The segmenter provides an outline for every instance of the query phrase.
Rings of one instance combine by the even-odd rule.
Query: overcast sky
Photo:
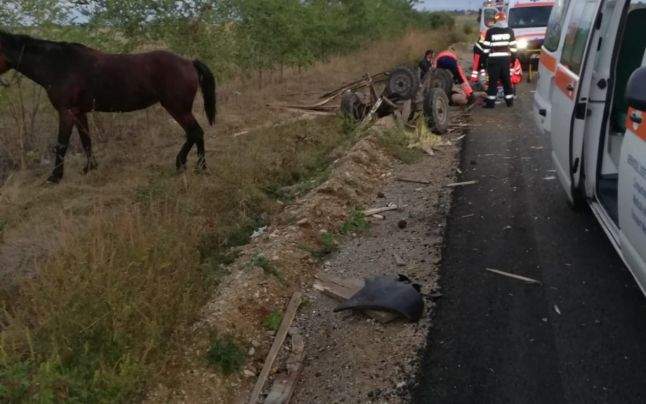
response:
[[[423,4],[421,8],[433,10],[451,9],[449,10],[458,9],[478,9],[481,4],[482,4],[483,0],[423,0]]]

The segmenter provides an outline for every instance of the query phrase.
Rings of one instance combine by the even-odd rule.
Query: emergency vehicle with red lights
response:
[[[528,76],[531,79],[533,72],[537,66],[546,31],[549,18],[555,1],[537,0],[510,0],[507,5],[506,13],[507,15],[508,26],[513,29],[517,42],[518,56],[523,67],[530,72]]]

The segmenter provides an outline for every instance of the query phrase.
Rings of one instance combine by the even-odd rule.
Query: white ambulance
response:
[[[507,7],[507,14],[508,24],[514,31],[517,42],[518,55],[524,70],[528,71],[527,77],[531,80],[534,71],[536,67],[543,43],[550,14],[554,5],[554,1],[538,0],[509,0]]]
[[[479,29],[480,41],[484,40],[487,30],[492,27],[495,23],[495,18],[497,14],[501,12],[505,12],[508,5],[507,0],[498,0],[496,1],[491,0],[483,2],[478,14]]]
[[[572,205],[579,205],[587,202],[645,294],[646,287],[646,0],[558,0],[554,6],[541,55],[538,85],[534,101],[534,113],[542,130],[551,138],[553,160],[560,180]]]

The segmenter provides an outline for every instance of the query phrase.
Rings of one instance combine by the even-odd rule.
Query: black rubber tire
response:
[[[449,98],[452,94],[453,80],[453,76],[451,72],[445,69],[434,69],[429,75],[429,80],[427,85],[427,89],[440,88]]]
[[[410,69],[404,67],[400,67],[390,72],[386,88],[386,90],[388,97],[398,101],[412,99],[417,93],[420,84],[418,75]]]
[[[431,88],[426,91],[424,98],[424,113],[430,130],[435,133],[442,134],[447,132],[449,124],[449,107],[450,103],[449,99],[443,90],[439,88]]]
[[[343,94],[341,102],[341,112],[344,117],[357,121],[362,120],[365,116],[366,107],[356,93],[349,91]]]

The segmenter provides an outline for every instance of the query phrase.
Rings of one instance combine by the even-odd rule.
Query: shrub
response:
[[[220,370],[223,374],[228,375],[241,371],[246,359],[245,351],[240,347],[232,337],[216,337],[207,353],[207,360],[210,365]]]

